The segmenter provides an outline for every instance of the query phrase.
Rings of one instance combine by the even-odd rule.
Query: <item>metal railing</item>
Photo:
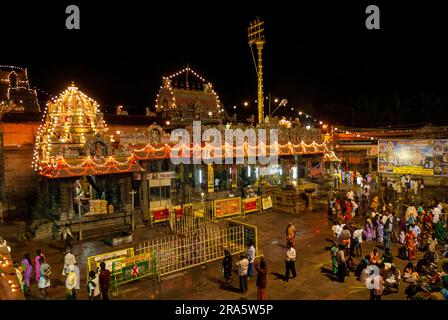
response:
[[[212,223],[206,223],[194,230],[187,231],[182,234],[177,234],[150,241],[144,241],[138,244],[136,248],[136,254],[139,255],[149,252],[156,252],[156,257],[158,274],[161,276],[177,272],[217,260],[224,258],[224,248],[226,248],[233,254],[239,253],[245,251],[244,234],[244,230],[243,226],[224,227],[220,224]]]

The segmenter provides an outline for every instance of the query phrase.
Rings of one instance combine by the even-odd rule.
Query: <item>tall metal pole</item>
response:
[[[257,42],[256,45],[257,45],[258,55],[258,112],[259,124],[262,124],[264,120],[264,101],[263,86],[262,57],[262,51],[264,42]]]
[[[252,45],[255,44],[257,48],[258,54],[258,63],[256,67],[257,76],[258,84],[258,92],[257,96],[258,100],[258,122],[261,126],[264,120],[264,106],[263,83],[262,60],[262,50],[265,43],[265,39],[263,34],[264,30],[264,22],[258,18],[251,23],[248,29],[248,36],[249,44],[255,64],[255,61],[252,50]]]

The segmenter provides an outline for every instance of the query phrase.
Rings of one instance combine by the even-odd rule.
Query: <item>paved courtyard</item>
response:
[[[331,276],[331,265],[329,249],[332,237],[331,222],[327,215],[325,199],[315,201],[314,210],[296,214],[287,213],[274,210],[247,216],[240,220],[258,226],[259,249],[264,255],[269,270],[268,285],[268,298],[289,300],[302,299],[322,300],[326,299],[363,300],[369,299],[369,292],[361,282],[352,274],[346,279],[345,283],[340,283]],[[256,277],[249,279],[249,291],[244,295],[238,292],[238,278],[235,267],[233,288],[224,287],[221,260],[193,269],[164,277],[160,283],[153,279],[144,279],[121,286],[117,294],[112,292],[112,299],[171,299],[200,300],[204,299],[219,300],[257,299]],[[48,293],[51,299],[65,299],[65,290],[64,277],[62,276],[63,256],[61,249],[63,245],[61,241],[49,242],[33,242],[26,246],[16,245],[12,239],[13,259],[20,260],[25,252],[29,252],[33,257],[37,248],[41,248],[46,252],[49,262],[56,274]],[[130,246],[110,247],[98,240],[75,243],[74,251],[81,269],[81,289],[78,294],[78,299],[88,299],[85,287],[86,279],[86,262],[88,256],[122,249]],[[283,282],[285,251],[286,253],[285,238],[286,225],[290,220],[298,230],[296,241],[297,258],[296,267],[299,276],[287,283]],[[147,227],[138,228],[134,234],[134,239],[138,241],[163,235],[170,231],[167,225],[160,225],[153,228]],[[384,296],[384,300],[393,299],[405,299],[404,290],[408,284],[401,284],[400,292]],[[382,246],[375,243],[363,243],[363,255],[367,254],[376,246],[382,256]],[[29,299],[40,299],[35,281],[33,281]],[[406,262],[394,257],[394,261],[402,271]],[[395,256],[398,251],[398,246],[393,244],[392,251]],[[421,257],[423,253],[417,252],[417,258]],[[234,255],[234,263],[238,260]]]

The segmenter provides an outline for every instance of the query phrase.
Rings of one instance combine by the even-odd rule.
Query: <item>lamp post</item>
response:
[[[131,190],[133,191],[129,192],[131,195],[131,230],[133,231],[135,230],[135,226],[134,211],[134,196],[137,192],[135,190]]]
[[[288,101],[287,99],[282,99],[277,107],[272,113],[270,111],[269,116],[272,116],[280,107],[285,106],[287,105]],[[278,99],[274,99],[277,100],[278,102]]]

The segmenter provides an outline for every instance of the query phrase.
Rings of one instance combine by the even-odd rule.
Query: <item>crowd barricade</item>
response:
[[[162,276],[177,272],[210,262],[224,258],[224,249],[226,248],[233,254],[241,253],[245,251],[244,234],[244,228],[240,225],[229,226],[224,228],[220,224],[212,223],[207,223],[194,230],[188,231],[182,234],[176,234],[149,241],[144,241],[138,244],[136,248],[136,254],[141,255],[151,252],[156,252],[156,257],[157,273]]]
[[[97,272],[100,266],[100,262],[105,262],[107,270],[112,270],[112,266],[114,261],[119,260],[125,258],[129,258],[134,256],[134,248],[126,248],[128,249],[117,250],[119,251],[110,252],[93,256],[89,256],[87,260],[87,279],[89,279],[89,272],[93,270],[93,271]]]
[[[160,281],[160,276],[157,267],[156,252],[153,251],[142,254],[130,257],[126,257],[118,259],[113,260],[112,264],[111,273],[111,280],[113,288],[116,290],[116,295],[118,295],[118,287],[124,284],[140,279],[151,276],[157,278],[158,281]]]

